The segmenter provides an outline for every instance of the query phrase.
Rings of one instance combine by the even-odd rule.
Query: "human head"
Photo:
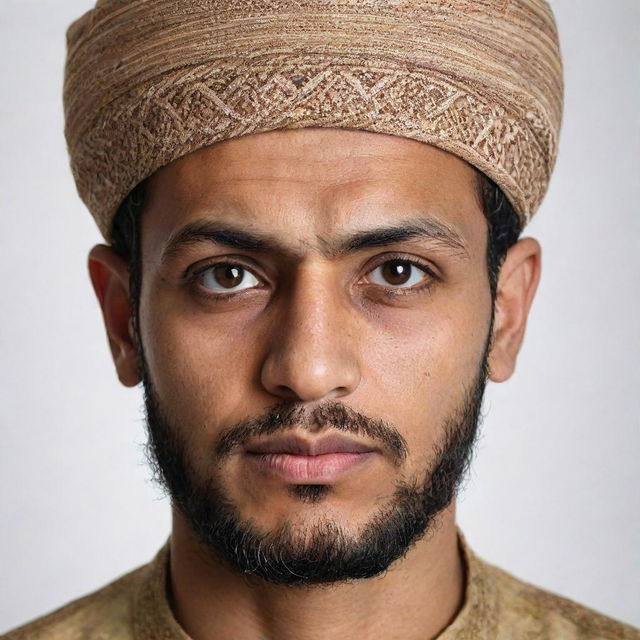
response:
[[[176,507],[175,530],[195,534],[219,555],[228,541],[255,539],[253,563],[280,557],[303,572],[303,564],[287,551],[317,552],[310,564],[327,557],[356,558],[362,549],[391,548],[394,537],[402,543],[380,567],[405,553],[435,517],[452,524],[451,500],[468,460],[487,374],[498,382],[511,376],[539,273],[539,247],[533,239],[515,240],[543,197],[556,153],[562,81],[554,19],[545,0],[370,2],[336,0],[235,3],[102,0],[70,28],[65,92],[66,130],[77,186],[106,238],[114,239],[117,253],[100,246],[91,253],[91,273],[102,306],[120,379],[126,384],[145,383],[152,446]],[[333,469],[320,484],[310,470],[312,455],[298,461],[290,449],[316,450],[305,438],[343,428],[361,441],[346,443],[362,471]],[[312,579],[359,576],[327,568]],[[391,442],[404,443],[405,456],[394,455]],[[295,442],[267,438],[284,430]],[[213,516],[223,513],[233,518],[232,528]]]

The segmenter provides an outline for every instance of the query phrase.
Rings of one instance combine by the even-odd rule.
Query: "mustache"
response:
[[[236,424],[225,430],[218,440],[215,451],[220,458],[227,457],[252,438],[269,435],[297,426],[302,427],[305,431],[313,433],[327,426],[337,430],[359,436],[365,436],[377,442],[387,451],[395,464],[399,465],[406,459],[408,452],[406,440],[394,426],[383,420],[370,418],[349,407],[339,403],[329,402],[310,409],[298,403],[282,403],[271,408],[262,415]]]

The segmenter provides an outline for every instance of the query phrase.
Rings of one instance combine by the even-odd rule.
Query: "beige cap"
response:
[[[544,196],[555,161],[562,109],[563,83],[557,32],[551,8],[544,0],[184,0],[98,0],[96,7],[69,27],[64,99],[67,138],[73,172],[80,195],[108,240],[115,212],[130,190],[157,169],[193,151],[225,139],[277,129],[315,126],[360,129],[412,138],[449,151],[478,168],[499,184],[526,224]]]

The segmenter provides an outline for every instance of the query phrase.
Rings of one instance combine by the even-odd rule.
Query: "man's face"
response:
[[[289,544],[311,544],[314,530],[326,537],[337,531],[343,540],[355,541],[376,522],[392,517],[403,488],[424,488],[454,430],[475,426],[493,310],[486,265],[486,224],[476,192],[474,171],[462,160],[419,142],[369,132],[303,128],[242,137],[198,151],[158,171],[149,181],[142,224],[143,275],[139,309],[139,337],[144,354],[151,429],[160,426],[182,456],[187,486],[225,509],[262,539],[285,531]]]

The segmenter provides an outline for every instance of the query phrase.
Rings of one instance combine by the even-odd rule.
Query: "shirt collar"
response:
[[[450,625],[438,636],[438,640],[490,640],[496,637],[497,619],[498,611],[495,580],[487,569],[485,563],[474,554],[468,545],[462,533],[458,530],[458,542],[464,565],[466,581],[464,601],[462,607]],[[167,595],[168,591],[169,542],[167,542],[158,553],[154,559],[145,569],[145,573],[137,590],[134,595],[133,606],[133,627],[135,640],[191,640],[173,616]]]

